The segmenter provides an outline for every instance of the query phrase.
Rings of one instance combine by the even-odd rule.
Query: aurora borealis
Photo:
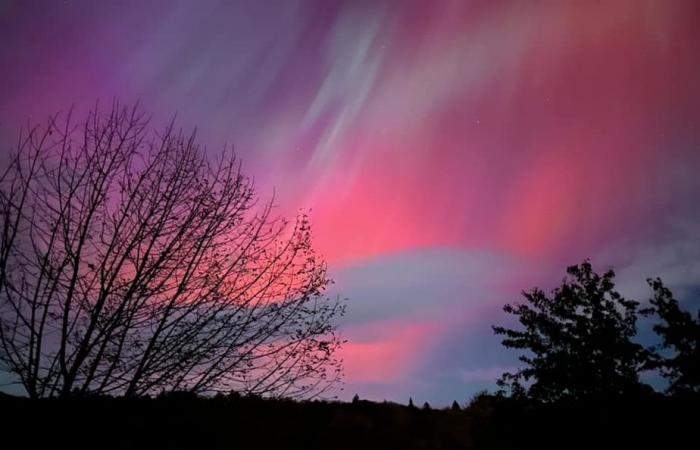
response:
[[[327,258],[336,294],[349,297],[349,310],[342,327],[347,384],[340,397],[428,401],[439,404],[466,399],[478,389],[491,388],[500,373],[518,363],[513,355],[501,350],[489,326],[505,320],[499,308],[533,285],[549,287],[562,277],[564,267],[590,257],[596,267],[616,266],[622,293],[645,300],[644,278],[659,275],[676,291],[696,299],[700,281],[700,29],[700,3],[693,1],[322,1],[269,1],[0,2],[0,141],[6,148],[15,142],[19,126],[74,105],[78,111],[101,101],[139,102],[160,123],[176,116],[183,128],[198,127],[200,140],[213,152],[227,143],[234,145],[263,199],[275,194],[281,215],[310,209],[317,250]]]

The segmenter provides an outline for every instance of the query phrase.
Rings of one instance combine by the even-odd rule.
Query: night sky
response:
[[[348,313],[342,324],[346,378],[343,400],[358,392],[362,398],[441,403],[466,400],[477,390],[494,387],[497,376],[518,364],[515,353],[502,350],[489,326],[511,322],[501,310],[503,303],[519,300],[519,291],[538,285],[549,289],[562,279],[565,267],[589,257],[597,269],[616,268],[621,293],[643,301],[649,296],[643,279],[658,275],[688,304],[700,294],[700,1],[433,1],[121,1],[117,2],[61,1],[31,2],[0,0],[0,144],[4,153],[16,142],[18,127],[74,105],[78,113],[100,102],[140,103],[158,125],[176,117],[184,129],[198,128],[199,139],[213,155],[227,143],[235,146],[263,199],[275,193],[279,214],[292,215],[299,209],[310,210],[317,250],[328,260],[334,294],[349,298]]]

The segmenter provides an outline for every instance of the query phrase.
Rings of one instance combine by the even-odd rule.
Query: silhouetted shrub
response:
[[[567,268],[567,278],[549,296],[537,288],[524,292],[525,304],[505,305],[504,311],[517,317],[523,329],[515,330],[497,326],[493,328],[496,334],[504,335],[503,346],[526,351],[519,358],[525,365],[514,373],[505,373],[498,382],[502,389],[517,397],[527,397],[543,401],[552,401],[564,398],[579,398],[649,392],[650,388],[639,381],[639,371],[647,365],[649,352],[631,339],[636,335],[637,310],[638,302],[624,298],[614,288],[614,272],[610,270],[601,275],[594,272],[589,261]]]
[[[656,315],[662,322],[654,325],[653,329],[661,338],[663,342],[653,350],[660,349],[670,351],[672,355],[665,357],[655,352],[649,364],[651,368],[660,369],[662,375],[669,380],[668,393],[700,392],[700,309],[694,319],[690,312],[682,310],[678,302],[673,296],[672,292],[657,278],[647,280],[654,293],[654,297],[650,301],[651,306],[642,312],[646,315]]]

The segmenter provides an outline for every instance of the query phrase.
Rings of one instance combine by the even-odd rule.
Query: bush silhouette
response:
[[[660,337],[663,342],[653,350],[668,350],[672,352],[670,356],[664,357],[657,353],[651,358],[650,367],[659,369],[664,377],[669,380],[668,393],[700,392],[700,309],[697,313],[695,320],[690,312],[682,310],[678,302],[673,296],[672,292],[658,278],[647,280],[655,295],[650,301],[651,306],[642,311],[645,315],[656,315],[661,322],[654,325],[653,329]]]
[[[514,373],[505,373],[498,382],[503,391],[518,397],[527,397],[542,401],[552,401],[564,398],[579,399],[594,396],[604,396],[637,393],[651,389],[639,382],[639,372],[648,361],[648,351],[631,340],[636,334],[638,302],[623,298],[614,288],[614,272],[610,270],[601,275],[594,272],[589,261],[567,268],[567,278],[548,295],[538,288],[523,293],[525,304],[505,305],[504,311],[517,317],[523,329],[510,329],[498,326],[493,327],[496,334],[506,336],[502,342],[505,347],[526,351],[519,358],[526,366]]]

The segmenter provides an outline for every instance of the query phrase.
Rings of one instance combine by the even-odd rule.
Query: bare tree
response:
[[[302,213],[292,222],[272,216],[273,202],[259,204],[252,181],[241,173],[240,163],[229,150],[213,163],[196,143],[194,134],[187,136],[170,125],[161,133],[155,133],[140,110],[115,106],[105,114],[94,108],[83,122],[75,125],[70,114],[53,116],[46,126],[29,128],[22,134],[0,181],[0,365],[17,376],[31,397],[66,396],[77,392],[135,396],[166,390],[186,390],[200,393],[227,390],[263,395],[309,398],[325,391],[342,376],[335,321],[345,311],[342,301],[322,296],[329,282],[325,262],[313,252],[308,218]]]

